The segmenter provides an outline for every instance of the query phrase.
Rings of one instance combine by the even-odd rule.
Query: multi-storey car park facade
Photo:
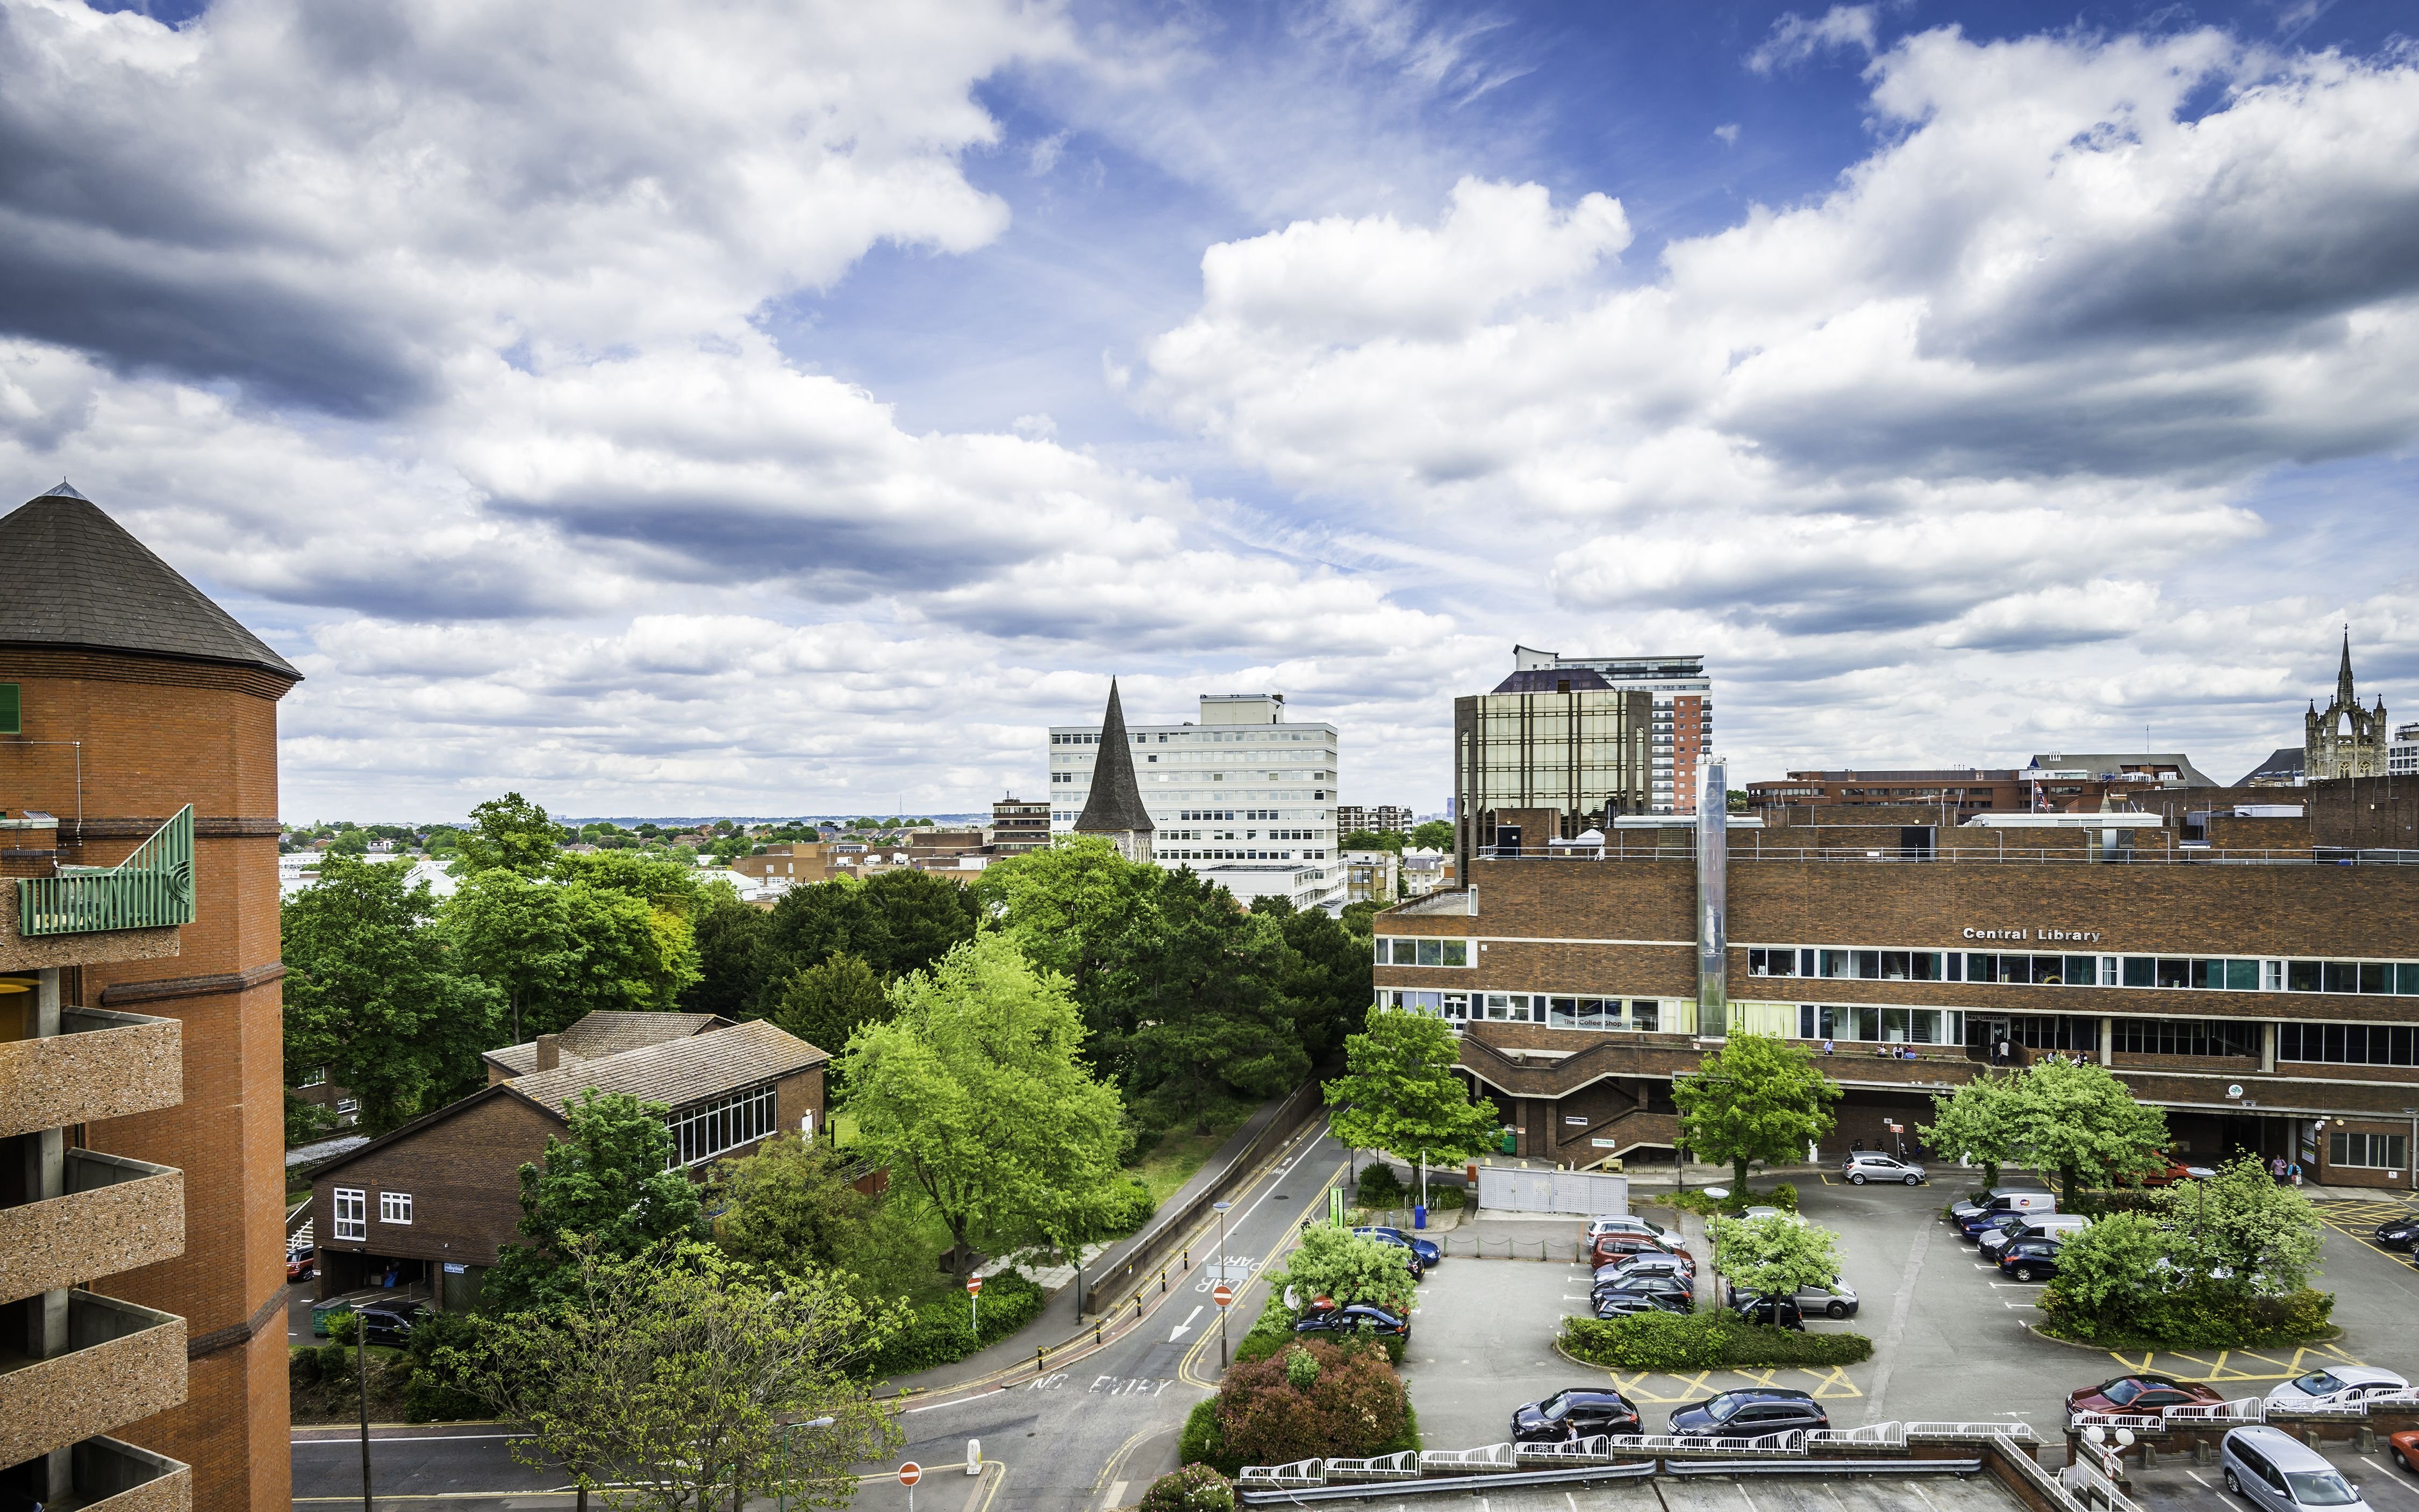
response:
[[[285,1505],[290,1499],[282,1253],[283,1097],[277,865],[276,703],[300,674],[81,496],[63,486],[0,519],[0,551],[18,568],[0,622],[0,1500],[126,1512]]]
[[[1990,1046],[2005,1036],[2020,1062],[2052,1052],[2098,1059],[2166,1116],[2180,1150],[2201,1159],[2243,1150],[2293,1159],[2328,1183],[2411,1188],[2419,1098],[2419,851],[2334,849],[2305,822],[2253,818],[2255,846],[2187,839],[2180,815],[2011,815],[1940,827],[1914,810],[1858,816],[1872,823],[1618,831],[1599,849],[1526,847],[1474,858],[1464,885],[1377,916],[1379,1001],[1441,1014],[1461,1031],[1461,1067],[1516,1130],[1519,1153],[1580,1167],[1613,1157],[1669,1159],[1676,1130],[1670,1088],[1733,1030],[1777,1035],[1805,1043],[1844,1092],[1826,1158],[1850,1147],[1914,1148],[1934,1098],[1981,1072]]]

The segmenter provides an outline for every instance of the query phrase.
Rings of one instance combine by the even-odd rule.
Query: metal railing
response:
[[[2096,848],[1942,846],[1927,852],[1903,853],[1899,847],[1733,845],[1728,856],[1732,863],[1759,861],[1857,864],[2018,864],[2109,865],[2392,866],[2419,864],[2419,851],[2360,848],[2218,848],[2200,846],[2111,851]],[[1685,846],[1617,846],[1504,855],[1478,851],[1472,862],[1527,861],[1637,862],[1694,862],[1694,843]]]
[[[2087,1508],[2103,1509],[2107,1512],[2141,1512],[2139,1505],[2122,1492],[2113,1481],[2094,1466],[2081,1462],[2062,1468],[2057,1474],[2058,1483],[2072,1501]]]
[[[145,841],[122,864],[109,868],[62,866],[57,876],[19,880],[20,933],[27,937],[190,924],[195,918],[193,866],[193,811],[189,804]]]
[[[1952,1442],[1987,1442],[2002,1438],[2012,1443],[2033,1445],[2042,1442],[2028,1424],[2017,1422],[1912,1422],[1903,1426],[1903,1438]]]
[[[2168,1423],[2214,1424],[2230,1425],[2261,1423],[2265,1417],[2265,1401],[2258,1397],[2246,1397],[2215,1404],[2194,1404],[2170,1407],[2164,1410],[2164,1419]]]
[[[1241,1468],[1237,1480],[1238,1489],[1242,1490],[1316,1488],[1325,1484],[1325,1461],[1315,1458],[1272,1467],[1246,1466]]]
[[[1418,1467],[1422,1475],[1448,1475],[1514,1470],[1518,1465],[1514,1446],[1507,1442],[1464,1450],[1441,1450],[1421,1451]]]
[[[1332,1458],[1325,1461],[1325,1476],[1327,1484],[1348,1483],[1375,1483],[1416,1479],[1420,1476],[1419,1451],[1406,1450],[1383,1456],[1358,1458]]]

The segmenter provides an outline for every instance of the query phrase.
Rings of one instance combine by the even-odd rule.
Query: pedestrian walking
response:
[[[2282,1156],[2273,1157],[2270,1164],[2273,1178],[2279,1184],[2283,1184],[2287,1178],[2287,1165]]]
[[[2291,1185],[2298,1188],[2303,1184],[2303,1168],[2297,1161],[2289,1165],[2288,1171]]]

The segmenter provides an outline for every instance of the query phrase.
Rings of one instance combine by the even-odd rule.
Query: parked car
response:
[[[2275,1386],[2265,1398],[2268,1411],[2290,1411],[2322,1397],[2341,1396],[2348,1401],[2409,1390],[2409,1382],[2402,1375],[2387,1369],[2362,1365],[2340,1365],[2313,1371]]]
[[[2391,1434],[2387,1440],[2388,1449],[2406,1470],[2419,1474],[2419,1429],[2398,1431]]]
[[[1638,1233],[1659,1239],[1663,1238],[1669,1231],[1662,1227],[1639,1217],[1624,1215],[1599,1215],[1591,1219],[1585,1237],[1589,1242],[1606,1233],[1622,1232]]]
[[[1858,1151],[1852,1154],[1841,1165],[1841,1177],[1847,1183],[1860,1185],[1874,1181],[1899,1182],[1910,1186],[1924,1184],[1929,1177],[1922,1166],[1879,1151]]]
[[[1599,1236],[1591,1243],[1592,1265],[1599,1267],[1624,1256],[1644,1254],[1681,1254],[1676,1242],[1660,1240],[1647,1236],[1625,1233],[1610,1233]]]
[[[2063,1242],[2088,1227],[2089,1219],[2080,1214],[2048,1214],[2034,1216],[2013,1227],[1999,1227],[1984,1229],[1976,1236],[1982,1254],[1995,1260],[2008,1242],[2020,1239],[2049,1239]]]
[[[1949,1213],[1952,1220],[1963,1220],[1982,1212],[1995,1211],[2056,1211],[2054,1194],[2038,1185],[2004,1185],[1990,1189],[1980,1202],[1969,1199],[1961,1199],[1951,1204]]]
[[[1355,1304],[1339,1308],[1322,1309],[1303,1316],[1295,1320],[1294,1331],[1298,1334],[1328,1333],[1333,1334],[1408,1336],[1409,1321],[1373,1304]]]
[[[1687,1313],[1694,1311],[1694,1289],[1686,1278],[1658,1275],[1649,1275],[1607,1282],[1591,1288],[1591,1304],[1598,1304],[1608,1297],[1623,1295],[1646,1295],[1662,1299],[1673,1304],[1666,1310]]]
[[[1591,1309],[1596,1319],[1608,1321],[1646,1313],[1665,1313],[1686,1316],[1693,1310],[1692,1299],[1676,1294],[1657,1291],[1611,1288],[1595,1294],[1591,1300]]]
[[[1741,1219],[1749,1221],[1769,1218],[1777,1218],[1803,1227],[1807,1221],[1802,1216],[1773,1206],[1759,1205],[1745,1208],[1739,1215]]]
[[[1828,1428],[1827,1412],[1806,1392],[1788,1388],[1751,1387],[1724,1392],[1703,1402],[1674,1407],[1669,1418],[1669,1432],[1676,1436],[1752,1438],[1786,1431]]]
[[[1734,1304],[1733,1310],[1743,1321],[1798,1332],[1804,1332],[1803,1313],[1795,1296],[1764,1296],[1749,1295]]]
[[[1635,1434],[1641,1429],[1641,1419],[1637,1408],[1617,1391],[1597,1387],[1564,1389],[1544,1399],[1520,1406],[1512,1414],[1510,1438],[1517,1443],[1563,1442],[1602,1434]]]
[[[290,1284],[316,1278],[316,1248],[303,1247],[288,1251],[285,1267],[286,1279]]]
[[[1836,1319],[1842,1319],[1857,1314],[1860,1306],[1858,1295],[1843,1283],[1836,1279],[1828,1285],[1812,1285],[1801,1288],[1793,1295],[1803,1314],[1810,1316],[1819,1313]],[[1731,1303],[1735,1305],[1749,1294],[1729,1288],[1727,1294]]]
[[[2396,1218],[2380,1225],[2375,1231],[2373,1236],[2377,1242],[2390,1249],[2411,1250],[2415,1241],[2419,1241],[2419,1213]]]
[[[2212,1167],[2176,1161],[2171,1159],[2161,1170],[2138,1178],[2139,1184],[2146,1187],[2165,1187],[2180,1180],[2211,1179],[2216,1173]]]
[[[2069,1396],[2067,1404],[2070,1425],[2074,1412],[2160,1414],[2168,1407],[2190,1405],[2219,1405],[2226,1398],[2205,1383],[2152,1374],[2134,1373],[2112,1379],[2097,1386],[2077,1389]]]
[[[407,1342],[413,1329],[431,1311],[426,1304],[418,1303],[379,1303],[357,1306],[354,1311],[362,1320],[367,1343],[401,1345]]]
[[[1659,1254],[1641,1254],[1620,1257],[1595,1269],[1591,1279],[1593,1285],[1632,1275],[1663,1274],[1693,1279],[1696,1270],[1693,1257],[1686,1255]]]
[[[2015,1239],[2005,1245],[1996,1262],[2001,1273],[2020,1282],[2049,1279],[2057,1273],[2058,1242],[2047,1239]]]
[[[1961,1235],[1967,1240],[1978,1242],[1982,1234],[1993,1231],[2010,1232],[2028,1226],[2036,1220],[2034,1215],[2021,1212],[2000,1211],[1979,1213],[1957,1222]]]
[[[2365,1509],[2368,1504],[2322,1455],[2277,1428],[2262,1425],[2231,1429],[2220,1443],[2219,1467],[2226,1490],[2272,1512],[2298,1512],[2301,1508]]]
[[[1409,1255],[1414,1280],[1424,1279],[1425,1272],[1438,1257],[1438,1247],[1431,1242],[1412,1239],[1391,1227],[1371,1227],[1355,1228],[1354,1233],[1406,1251]]]

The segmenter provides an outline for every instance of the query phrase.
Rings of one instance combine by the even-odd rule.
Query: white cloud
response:
[[[1877,50],[1876,6],[1834,5],[1822,17],[1810,21],[1794,12],[1784,14],[1772,28],[1765,40],[1745,60],[1747,68],[1763,75],[1805,61],[1820,52],[1855,49],[1870,56]]]

